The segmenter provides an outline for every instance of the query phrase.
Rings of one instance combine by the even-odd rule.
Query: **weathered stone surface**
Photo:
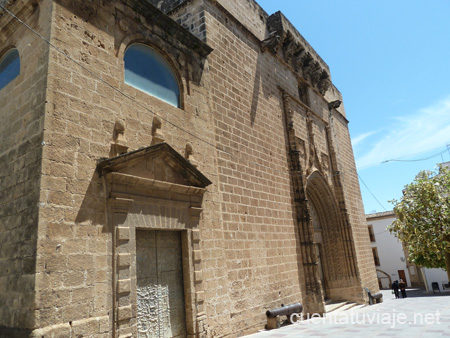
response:
[[[21,25],[8,26],[12,21],[4,12],[0,17],[0,38],[3,46],[16,46],[21,56],[21,74],[0,91],[0,252],[0,329],[14,337],[23,334],[44,337],[90,336],[95,338],[117,336],[129,337],[137,335],[137,235],[145,230],[179,234],[183,277],[185,329],[188,336],[212,337],[241,335],[263,327],[266,309],[300,301],[308,312],[322,311],[325,293],[329,298],[363,301],[363,286],[375,291],[377,285],[344,107],[329,104],[343,99],[331,82],[328,67],[281,13],[269,16],[254,0],[203,0],[158,2],[170,18],[143,0],[86,1],[76,0],[35,1],[9,1],[9,9],[61,50],[57,51]],[[180,109],[124,83],[124,52],[131,43],[145,43],[161,53],[175,72],[180,88]],[[319,257],[324,278],[320,278]]]

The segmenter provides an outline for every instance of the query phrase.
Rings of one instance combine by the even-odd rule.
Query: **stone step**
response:
[[[369,305],[363,304],[359,304],[355,303],[355,305],[351,308],[348,310],[358,310],[363,308]]]
[[[345,301],[343,302],[339,302],[327,304],[325,305],[325,309],[326,313],[329,313],[335,311],[349,303]]]
[[[325,305],[326,313],[353,310],[357,310],[362,308],[366,306],[365,304],[360,304],[353,302],[343,301],[345,302],[338,302],[327,304]]]
[[[343,306],[337,309],[337,311],[346,311],[351,309],[358,305],[357,303],[353,302],[346,302],[348,303]]]

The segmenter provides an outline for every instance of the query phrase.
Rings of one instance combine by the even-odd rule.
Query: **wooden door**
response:
[[[406,286],[408,286],[406,277],[405,272],[404,270],[398,270],[399,280],[402,279],[405,283]]]
[[[176,231],[162,231],[136,230],[136,263],[137,285],[137,316],[138,338],[157,338],[186,337],[184,300],[184,290],[181,248],[181,233]]]

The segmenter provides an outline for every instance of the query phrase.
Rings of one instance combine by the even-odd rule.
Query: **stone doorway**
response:
[[[319,263],[317,271],[317,279],[321,281],[322,289],[322,300],[328,299],[334,301],[352,300],[360,297],[355,288],[359,283],[352,270],[354,256],[351,255],[352,249],[352,243],[350,234],[350,230],[345,221],[345,210],[339,208],[333,190],[323,175],[316,171],[310,175],[307,182],[306,191],[307,200],[311,223],[314,236],[314,243],[320,250],[315,249],[316,258]]]
[[[203,196],[210,181],[196,168],[166,143],[161,143],[98,162],[97,169],[105,181],[109,224],[112,234],[112,243],[113,325],[111,329],[113,337],[200,337],[206,334],[206,316],[204,310],[204,296],[199,224]]]
[[[320,278],[322,290],[323,298],[325,300],[328,298],[326,277],[325,272],[325,268],[327,265],[327,260],[324,254],[323,241],[323,231],[322,224],[324,221],[320,219],[318,213],[314,204],[310,204],[310,211],[314,233],[314,240],[315,254],[317,258],[319,278]]]
[[[137,301],[137,320],[138,338],[155,338],[186,337],[183,273],[182,264],[181,231],[173,231],[141,230],[139,228],[136,232],[136,273],[137,281],[136,285]]]
[[[321,244],[318,243],[315,245],[316,249],[316,253],[318,260],[318,265],[319,275],[321,282],[322,286],[323,296],[325,300],[328,298],[327,296],[325,279],[324,274],[322,262],[322,249]]]

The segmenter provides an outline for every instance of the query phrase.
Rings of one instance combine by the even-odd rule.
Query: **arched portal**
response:
[[[392,280],[390,275],[384,271],[379,269],[376,269],[378,282],[380,287],[380,289],[387,289],[391,288],[392,284]]]
[[[318,263],[320,279],[321,279],[324,298],[334,300],[349,300],[349,289],[354,285],[354,281],[349,274],[349,265],[346,246],[342,220],[339,211],[336,199],[326,180],[319,171],[315,171],[308,177],[306,188],[306,192],[308,203],[308,207],[314,233],[314,242]]]

